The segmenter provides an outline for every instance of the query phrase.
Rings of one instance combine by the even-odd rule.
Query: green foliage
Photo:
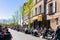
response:
[[[27,12],[28,13],[29,10],[28,3],[27,1],[25,4],[24,2],[24,16]]]
[[[28,28],[30,31],[30,23],[31,19],[30,21],[30,16],[32,9],[34,5],[34,4],[33,0],[26,0],[28,1],[24,3],[23,8],[23,16],[29,15],[28,16]]]
[[[30,13],[32,8],[33,8],[34,4],[33,0],[29,0],[25,3],[24,4],[23,8],[24,12],[24,15],[28,15],[30,10]]]

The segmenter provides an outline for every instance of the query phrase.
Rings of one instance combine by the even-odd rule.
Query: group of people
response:
[[[52,40],[52,39],[55,40],[60,40],[60,26],[58,26],[55,32],[50,26],[49,28],[43,27],[37,28],[33,30],[33,32],[34,36],[38,36],[37,35],[41,37],[42,35],[42,38],[46,38],[49,39],[50,38]]]
[[[10,32],[9,32],[7,27],[2,27],[0,24],[0,40],[12,40],[12,36]]]

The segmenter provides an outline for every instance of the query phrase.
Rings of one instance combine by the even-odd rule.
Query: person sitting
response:
[[[10,32],[6,30],[8,29],[4,28],[2,30],[3,37],[4,35],[3,40],[11,40],[12,38],[12,36]]]
[[[33,31],[34,36],[38,36],[38,31],[39,30],[35,29]]]
[[[52,40],[54,37],[54,30],[50,27],[48,31],[48,38],[50,36]]]

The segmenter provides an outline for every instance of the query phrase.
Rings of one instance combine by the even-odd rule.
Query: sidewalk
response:
[[[10,29],[9,30],[11,33],[13,37],[13,39],[11,40],[46,40],[44,39],[43,39],[40,37],[41,38],[37,37],[27,34],[20,32]]]

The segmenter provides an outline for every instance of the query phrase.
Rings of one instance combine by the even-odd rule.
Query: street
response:
[[[9,30],[11,33],[13,38],[11,39],[14,40],[46,40],[38,37],[35,37],[31,35],[20,32],[10,29]]]
[[[60,40],[60,0],[0,0],[0,40],[2,39],[3,40],[9,40],[7,39],[11,40],[9,39],[14,40]],[[8,31],[7,29],[8,27]]]

